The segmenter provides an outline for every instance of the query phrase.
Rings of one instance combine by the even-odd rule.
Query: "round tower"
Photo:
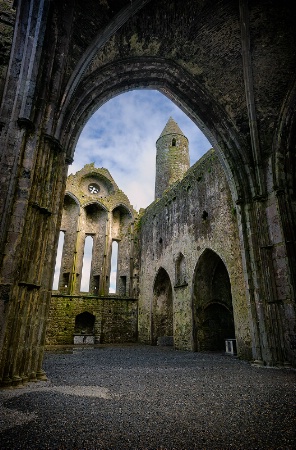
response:
[[[190,166],[188,140],[183,133],[176,122],[170,117],[166,125],[156,143],[156,169],[155,192],[155,199],[161,198],[165,190],[167,190],[174,182],[181,180]]]

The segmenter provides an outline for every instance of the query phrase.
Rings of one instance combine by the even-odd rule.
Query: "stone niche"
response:
[[[94,328],[95,320],[95,316],[87,311],[77,315],[75,319],[75,325],[73,338],[74,344],[94,344],[95,342]]]

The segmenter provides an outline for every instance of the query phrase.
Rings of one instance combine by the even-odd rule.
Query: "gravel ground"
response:
[[[0,390],[0,449],[147,449],[151,450],[178,449],[296,449],[296,370],[257,368],[234,358],[215,353],[198,353],[175,351],[171,348],[134,345],[121,346],[101,346],[97,348],[76,348],[72,351],[46,352],[44,367],[50,381],[29,384],[24,389]]]

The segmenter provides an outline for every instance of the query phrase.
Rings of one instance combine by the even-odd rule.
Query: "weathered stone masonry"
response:
[[[184,135],[180,128],[174,120],[170,118],[167,123],[156,143],[156,169],[155,192],[155,198],[161,198],[166,189],[173,183],[181,180],[190,166],[189,157],[188,139]]]
[[[138,317],[137,313],[138,303],[135,299],[111,295],[107,296],[76,295],[60,295],[56,293],[52,297],[51,305],[47,327],[46,342],[47,345],[72,345],[74,342],[74,335],[83,337],[87,335],[93,337],[88,343],[98,344],[103,343],[116,343],[137,342]],[[86,312],[94,316],[94,325],[89,329],[77,329],[77,317]],[[82,339],[77,343],[84,343]]]
[[[81,314],[90,314],[89,319],[93,324],[84,323],[84,343],[91,343],[85,338],[93,335],[93,343],[132,341],[136,339],[139,325],[139,341],[151,344],[167,342],[179,349],[196,350],[223,350],[226,338],[236,339],[239,357],[251,359],[250,317],[245,290],[236,214],[225,175],[214,151],[210,151],[189,170],[189,153],[188,140],[171,117],[157,142],[155,191],[159,198],[136,218],[135,237],[133,231],[134,218],[130,216],[126,226],[119,230],[114,215],[120,201],[121,207],[136,216],[126,197],[116,186],[108,171],[87,164],[82,170],[68,178],[61,229],[65,234],[65,238],[59,282],[59,292],[53,293],[47,332],[47,344],[72,344],[79,333],[77,322]],[[122,296],[120,284],[114,297],[107,296],[104,276],[109,275],[110,243],[114,237],[120,240],[117,281],[121,280],[124,272],[125,286],[133,285],[133,293],[139,292],[139,316],[137,299]],[[94,245],[90,278],[90,292],[84,295],[79,288],[84,242],[86,234],[93,233]],[[140,261],[140,272],[137,264],[124,271],[133,260]],[[90,222],[84,211],[90,207],[93,215]],[[103,214],[95,214],[95,204]],[[132,245],[133,240],[140,242],[140,247]],[[122,264],[122,254],[126,255],[126,263]]]
[[[46,343],[50,345],[67,344],[73,344],[74,335],[91,335],[94,343],[125,342],[135,342],[137,338],[137,301],[135,297],[136,289],[134,281],[134,272],[138,271],[134,264],[134,235],[133,228],[136,213],[124,193],[120,190],[107,170],[95,168],[93,164],[89,164],[74,175],[68,176],[61,227],[61,231],[64,235],[64,242],[58,289],[53,295],[48,319]],[[81,277],[86,236],[91,236],[93,243],[89,289],[87,293],[81,291]],[[117,272],[116,295],[109,295],[111,250],[113,241],[118,242]],[[86,329],[77,329],[78,316],[85,313],[89,313],[95,322],[88,327],[86,319]]]
[[[110,98],[124,91],[142,87],[158,89],[180,106],[205,133],[214,148],[225,171],[237,217],[247,298],[249,303],[252,357],[259,364],[296,364],[296,322],[295,303],[296,281],[296,194],[295,161],[296,37],[295,32],[296,12],[292,1],[278,2],[267,0],[178,1],[174,0],[116,0],[100,2],[93,0],[18,0],[14,2],[0,1],[2,9],[14,27],[0,30],[1,47],[0,170],[1,189],[0,204],[0,303],[1,319],[0,342],[1,349],[0,376],[3,385],[20,384],[29,379],[44,378],[42,366],[46,322],[50,304],[55,255],[60,227],[68,167],[73,158],[77,140],[84,125],[93,112]],[[158,280],[160,288],[168,281],[163,271]]]
[[[206,271],[212,279],[217,262],[211,267],[210,261],[216,256],[217,260],[222,260],[227,270],[230,279],[232,300],[227,306],[227,300],[223,294],[223,285],[220,281],[216,298],[212,291],[207,299],[202,300],[208,303],[221,304],[231,309],[234,316],[235,330],[239,355],[248,359],[251,355],[249,306],[246,296],[237,225],[237,211],[233,204],[225,176],[214,151],[211,150],[187,172],[182,181],[174,184],[165,192],[164,196],[150,205],[141,219],[141,258],[139,312],[139,339],[148,343],[154,340],[151,320],[155,313],[152,300],[155,295],[154,288],[159,269],[166,270],[172,286],[173,308],[173,331],[175,348],[192,350],[202,348],[202,343],[194,338],[194,326],[195,314],[200,315],[202,311],[197,312],[201,285],[198,285],[197,272],[198,264],[205,253],[210,251],[214,254],[206,264]],[[183,275],[180,276],[180,255],[183,261]],[[230,338],[235,336],[223,336]]]

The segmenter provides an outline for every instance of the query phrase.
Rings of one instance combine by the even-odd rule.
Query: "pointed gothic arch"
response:
[[[154,281],[153,290],[153,296],[151,308],[151,341],[152,345],[156,345],[161,339],[172,338],[173,336],[173,293],[170,278],[166,270],[161,267],[158,271]]]
[[[195,351],[213,351],[225,349],[225,339],[235,339],[235,333],[232,299],[230,280],[227,269],[223,261],[216,252],[210,249],[206,249],[200,257],[197,263],[194,275],[193,286],[192,312],[193,316],[193,342]]]
[[[61,120],[55,136],[66,150],[69,160],[73,159],[76,144],[84,126],[92,114],[103,104],[115,96],[128,90],[151,88],[156,89],[166,96],[185,112],[188,116],[202,131],[216,150],[229,182],[233,197],[235,201],[249,196],[254,189],[252,182],[252,173],[243,173],[249,162],[247,154],[240,149],[240,138],[233,127],[230,119],[203,85],[199,84],[190,74],[175,62],[166,60],[158,57],[152,58],[143,57],[139,58],[125,58],[111,63],[86,77],[77,85],[75,95],[70,102],[63,106],[60,114]],[[119,81],[117,76],[118,72],[122,74]],[[249,186],[243,181],[250,180]]]
[[[60,233],[63,233],[64,238],[62,252],[60,256],[60,269],[59,274],[55,274],[55,278],[58,278],[58,285],[56,286],[59,291],[65,293],[70,293],[73,280],[73,263],[77,233],[77,229],[80,211],[81,211],[81,206],[79,201],[73,193],[66,191],[64,198],[62,220]],[[58,262],[56,258],[56,265]],[[55,270],[57,270],[57,266]]]

